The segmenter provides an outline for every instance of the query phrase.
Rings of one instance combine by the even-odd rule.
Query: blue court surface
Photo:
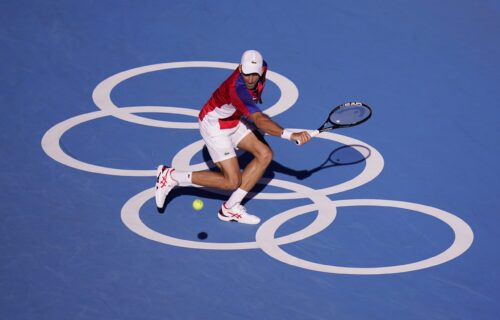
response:
[[[391,1],[25,1],[2,1],[0,13],[1,116],[0,319],[485,319],[500,319],[500,168],[500,103],[500,6],[497,0]],[[265,137],[274,152],[274,161],[246,201],[247,210],[263,218],[259,226],[220,222],[216,213],[228,194],[197,187],[174,188],[163,214],[156,210],[153,189],[157,164],[163,163],[187,170],[215,170],[197,130],[196,114],[211,94],[237,65],[243,50],[259,49],[270,67],[262,108],[285,128],[317,129],[333,106],[349,101],[362,101],[373,107],[373,117],[361,126],[324,133],[302,147],[272,136]],[[203,199],[204,208],[196,212],[191,205],[194,199]],[[239,154],[242,166],[251,159],[245,154]]]

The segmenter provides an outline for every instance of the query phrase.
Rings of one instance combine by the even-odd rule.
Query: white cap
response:
[[[247,74],[258,73],[260,77],[262,75],[263,59],[261,54],[258,51],[254,50],[248,50],[243,53],[241,60],[242,72],[245,74]]]

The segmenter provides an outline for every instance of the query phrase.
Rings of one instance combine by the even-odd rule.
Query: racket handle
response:
[[[311,137],[312,138],[318,135],[321,132],[318,130],[306,130],[309,134]],[[295,142],[297,145],[301,145],[300,141],[295,140]]]

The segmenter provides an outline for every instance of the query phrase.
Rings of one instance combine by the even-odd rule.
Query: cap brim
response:
[[[260,77],[262,74],[262,67],[259,67],[255,65],[249,65],[251,66],[246,65],[242,65],[242,72],[245,74],[250,74],[257,73]]]

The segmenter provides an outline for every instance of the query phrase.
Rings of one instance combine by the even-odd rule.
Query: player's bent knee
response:
[[[266,147],[258,153],[257,157],[260,162],[266,166],[270,164],[273,158],[273,152],[270,148]]]
[[[241,180],[237,180],[239,181],[228,181],[224,184],[223,189],[228,190],[235,190],[239,188],[241,184]]]
[[[224,181],[220,188],[226,190],[235,190],[239,188],[242,182],[242,178],[241,175],[237,175],[232,177],[227,177]]]

